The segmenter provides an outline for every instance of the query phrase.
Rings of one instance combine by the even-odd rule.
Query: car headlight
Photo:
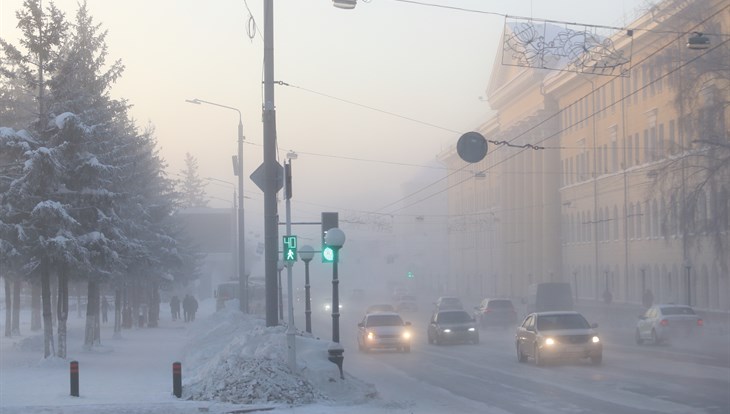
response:
[[[473,332],[477,329],[473,327],[469,328],[468,329],[469,332]]]
[[[443,332],[446,333],[450,333],[451,331],[451,329],[447,328],[443,329]]]
[[[404,331],[402,335],[403,339],[410,339],[411,337],[411,332],[409,331]]]
[[[592,338],[592,342],[595,343],[599,343],[600,341],[599,337],[597,336],[593,336]]]
[[[367,334],[367,338],[368,340],[372,340],[375,339],[376,335],[372,332],[368,332]]]
[[[554,345],[555,343],[554,339],[549,337],[545,339],[544,344],[550,346]]]
[[[331,308],[332,307],[328,304],[324,306],[325,311],[326,310],[330,310]]]

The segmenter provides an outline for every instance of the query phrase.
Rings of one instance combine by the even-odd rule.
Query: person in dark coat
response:
[[[190,320],[191,314],[191,308],[192,306],[191,301],[192,297],[189,294],[185,294],[187,295],[183,298],[182,304],[184,319],[185,322],[189,322],[191,319]]]
[[[106,296],[102,296],[102,301],[101,305],[102,311],[102,322],[105,323],[109,320],[108,319],[109,304],[107,300]]]
[[[195,296],[190,296],[191,299],[190,304],[191,302],[190,315],[190,320],[193,321],[195,320],[195,315],[197,311],[198,307],[198,301],[193,297]]]
[[[170,301],[170,306],[172,317],[173,320],[177,320],[180,316],[180,301],[178,297],[177,296],[173,296]]]

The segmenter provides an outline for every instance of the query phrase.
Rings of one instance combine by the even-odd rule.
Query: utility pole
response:
[[[264,203],[265,261],[266,320],[267,328],[278,325],[277,274],[278,236],[278,219],[276,194],[277,190],[276,134],[276,126],[274,96],[274,55],[273,50],[274,44],[273,33],[273,0],[264,0],[264,93],[263,116],[263,155],[265,184],[264,195]]]

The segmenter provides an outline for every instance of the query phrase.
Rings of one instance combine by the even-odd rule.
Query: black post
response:
[[[332,341],[336,343],[340,343],[339,332],[339,319],[340,315],[339,310],[339,291],[338,287],[339,283],[338,276],[338,263],[339,249],[335,248],[334,251],[333,269],[332,290]]]
[[[283,319],[283,301],[282,288],[281,275],[282,269],[278,269],[278,306],[279,318],[280,324]]]
[[[70,361],[70,395],[72,396],[79,397],[79,365],[78,361]]]
[[[177,398],[181,398],[182,392],[182,381],[181,362],[174,362],[172,367],[173,375],[173,393]]]
[[[311,307],[310,288],[309,265],[311,259],[307,260],[303,259],[305,263],[305,318],[306,332],[312,333],[311,322]]]

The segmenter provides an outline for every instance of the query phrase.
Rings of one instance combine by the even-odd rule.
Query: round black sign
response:
[[[472,131],[464,134],[460,137],[457,143],[457,152],[464,161],[471,163],[475,163],[481,161],[486,156],[487,152],[488,144],[484,136],[477,132]]]

